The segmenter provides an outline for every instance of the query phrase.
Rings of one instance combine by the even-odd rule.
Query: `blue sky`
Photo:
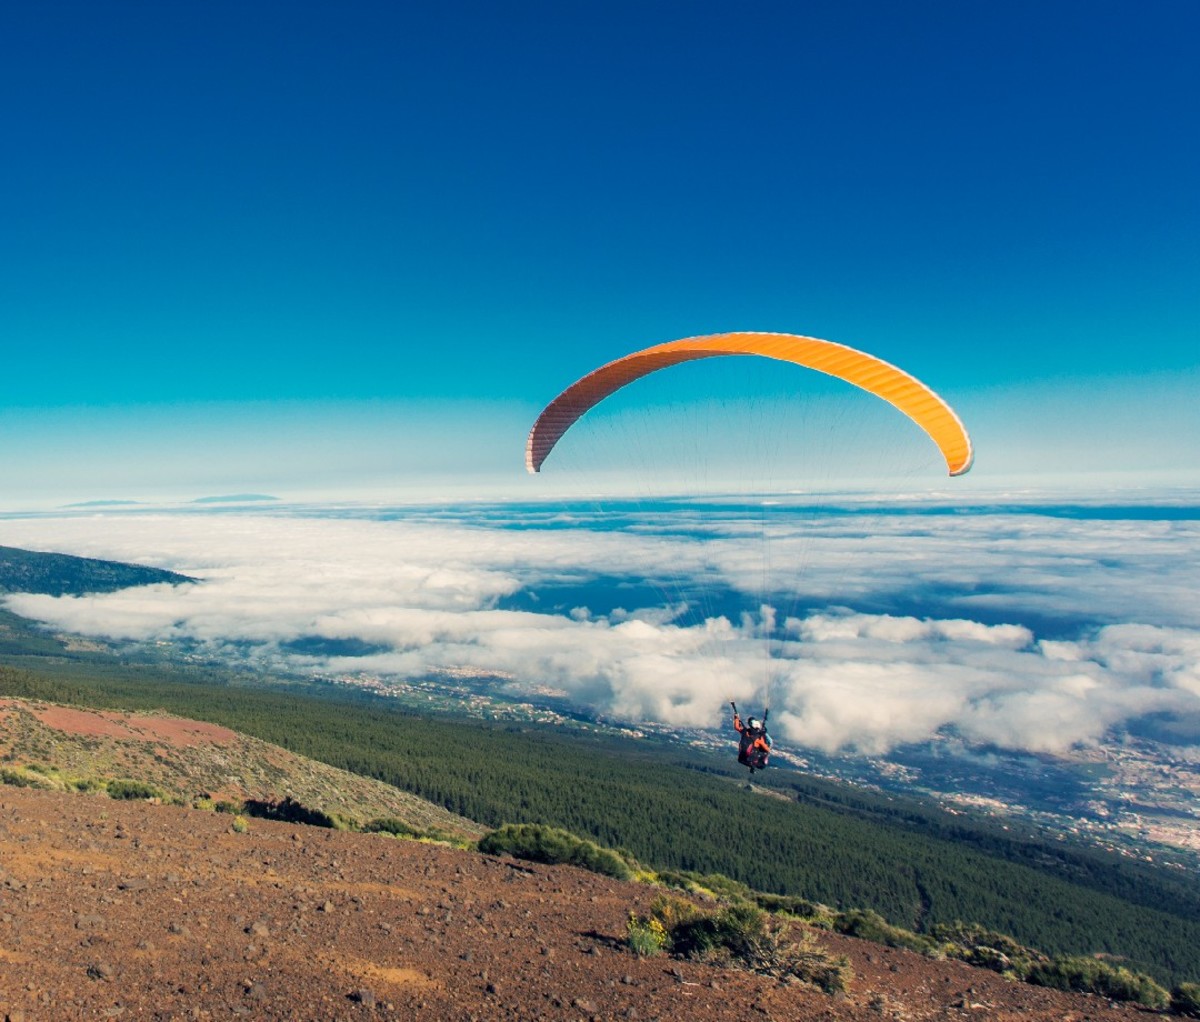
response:
[[[727,4],[114,4],[6,4],[0,14],[0,83],[8,97],[0,172],[0,331],[3,506],[108,497],[182,497],[225,491],[383,495],[521,487],[523,436],[538,408],[588,368],[650,343],[735,328],[813,334],[861,347],[908,369],[952,400],[975,435],[980,455],[968,488],[1056,482],[1073,468],[1093,485],[1200,486],[1200,257],[1197,6],[1191,3],[759,3],[735,10]]]

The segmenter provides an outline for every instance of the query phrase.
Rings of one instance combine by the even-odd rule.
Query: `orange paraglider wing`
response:
[[[568,387],[542,411],[529,434],[526,450],[527,471],[536,474],[557,442],[583,414],[617,390],[650,373],[688,361],[727,355],[755,355],[795,363],[846,381],[892,404],[922,428],[940,449],[952,477],[962,475],[970,469],[973,458],[972,443],[960,419],[944,400],[915,378],[883,360],[838,343],[797,335],[760,332],[737,332],[689,338],[649,347],[604,365]]]

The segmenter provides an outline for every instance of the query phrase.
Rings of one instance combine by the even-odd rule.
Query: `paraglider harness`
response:
[[[731,701],[734,716],[733,725],[740,735],[738,762],[748,767],[752,775],[755,770],[763,770],[767,764],[772,743],[765,726],[769,715],[769,708],[765,710],[761,724],[751,717],[743,724],[737,710],[736,704]]]

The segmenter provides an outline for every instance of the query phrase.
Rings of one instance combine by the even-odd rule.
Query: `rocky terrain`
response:
[[[831,953],[847,955],[855,974],[848,994],[836,996],[740,971],[662,957],[636,958],[622,945],[629,913],[646,911],[657,891],[563,866],[542,866],[429,844],[259,820],[240,833],[228,816],[176,806],[111,800],[105,797],[0,786],[0,1016],[9,1020],[138,1019],[541,1019],[867,1020],[976,1019],[1040,1022],[1129,1021],[1147,1013],[1097,998],[1063,994],[1005,980],[997,974],[823,932],[817,938]]]
[[[386,786],[343,773],[210,724],[158,715],[117,714],[11,699],[0,702],[0,758],[9,774],[42,787],[0,786],[0,1019],[26,1020],[129,1018],[162,1019],[538,1019],[870,1020],[979,1019],[1033,1022],[1134,1019],[1146,1013],[1091,997],[1067,995],[1005,980],[997,974],[824,932],[816,934],[823,949],[848,959],[854,974],[848,993],[835,995],[734,969],[659,957],[635,958],[624,942],[631,913],[645,914],[660,891],[644,884],[624,883],[569,867],[536,865],[428,843],[220,814],[184,805],[115,800],[97,791],[71,791],[78,777],[134,777],[190,799],[197,789],[233,797],[296,798],[308,805],[359,819],[386,814],[468,838],[483,828]]]

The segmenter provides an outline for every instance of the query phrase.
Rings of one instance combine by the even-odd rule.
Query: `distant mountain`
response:
[[[62,506],[67,509],[75,509],[99,507],[114,507],[137,506],[143,503],[135,500],[117,499],[103,499],[72,503]]]
[[[160,569],[56,553],[40,552],[0,546],[0,592],[23,592],[58,596],[117,591],[124,588],[161,583],[182,584],[199,580],[180,574]]]
[[[235,494],[231,495],[222,495],[208,496],[194,499],[191,503],[199,504],[238,503],[267,502],[279,501],[279,498],[271,495],[257,494]]]

